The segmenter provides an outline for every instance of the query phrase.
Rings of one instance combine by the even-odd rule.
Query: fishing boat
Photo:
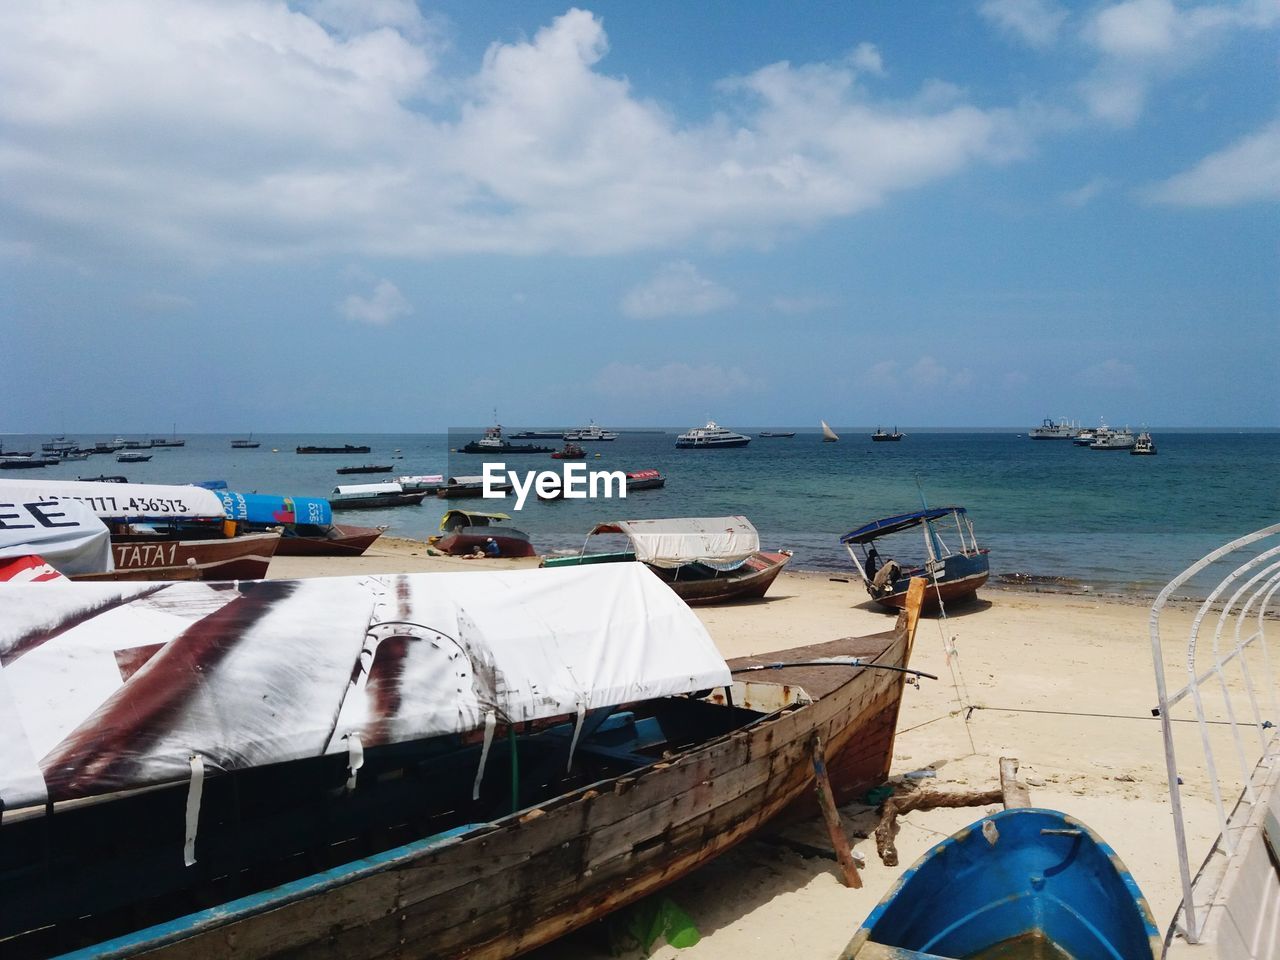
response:
[[[824,420],[820,421],[823,442],[837,442],[839,437]]]
[[[162,448],[180,448],[185,446],[185,439],[177,438],[176,433],[176,422],[173,427],[173,431],[170,438],[153,438],[149,441],[153,447]]]
[[[342,467],[336,469],[336,473],[341,475],[370,474],[389,473],[394,469],[394,465],[366,464],[364,465]]]
[[[367,445],[357,445],[347,444],[341,447],[333,446],[296,446],[296,454],[366,454],[371,452],[371,448]]]
[[[566,442],[562,449],[551,454],[551,458],[556,460],[577,459],[584,459],[586,455],[584,448],[574,442]]]
[[[936,960],[940,958],[1106,958],[1110,960],[1154,960],[1162,955],[1162,940],[1150,908],[1132,876],[1111,847],[1081,821],[1057,811],[1024,807],[1003,810],[972,824],[933,847],[904,874],[864,922],[842,954],[840,960]]]
[[[506,514],[452,509],[446,512],[440,523],[440,529],[443,535],[434,545],[438,550],[451,555],[467,555],[479,550],[491,556],[514,557],[531,557],[537,555],[526,532],[503,525],[512,518]],[[490,541],[495,545],[489,548]],[[497,550],[490,554],[490,549]]]
[[[656,469],[648,469],[626,473],[626,488],[628,493],[640,490],[661,488],[665,486],[665,477]]]
[[[134,453],[121,453],[116,456],[117,462],[124,463],[132,463],[147,462],[152,459],[152,455],[148,454]]]
[[[227,489],[225,484],[212,488],[222,502],[226,517],[248,532],[280,532],[280,540],[276,550],[277,555],[302,556],[360,556],[380,537],[386,528],[334,524],[331,505],[327,499],[240,493]]]
[[[579,428],[564,432],[563,439],[567,441],[578,442],[593,442],[614,441],[620,436],[617,432],[603,430],[592,420],[587,427]]]
[[[1050,418],[1045,418],[1040,426],[1031,429],[1028,433],[1028,437],[1033,440],[1065,439],[1070,440],[1075,438],[1079,431],[1079,425],[1064,419],[1056,421]]]
[[[861,794],[887,776],[916,623],[909,611],[894,630],[726,663],[693,612],[636,563],[592,568],[371,576],[227,584],[142,584],[108,596],[77,583],[8,584],[0,608],[0,701],[9,724],[1,767],[0,934],[7,960],[28,960],[78,948],[95,957],[394,955],[493,959],[527,952],[683,877],[812,799],[818,759],[839,798]]]
[[[460,448],[459,452],[469,454],[495,454],[509,455],[549,454],[555,452],[553,447],[530,444],[514,444],[503,438],[501,425],[496,424],[485,429],[484,435],[481,439],[472,441]]]
[[[646,565],[688,604],[708,604],[763,597],[792,555],[791,551],[761,551],[757,529],[743,516],[711,518],[681,518],[614,521],[598,524],[587,534],[587,543],[596,535],[621,534],[628,539],[631,548],[609,553],[586,554],[586,542],[580,555],[546,557],[541,565],[548,568],[640,561]]]
[[[988,549],[978,547],[965,507],[948,506],[926,509],[873,521],[840,537],[871,598],[878,604],[893,609],[901,609],[912,577],[925,577],[929,584],[925,608],[934,609],[941,603],[970,600],[989,577]],[[922,529],[924,544],[923,559],[904,560],[883,556],[878,540],[917,528]],[[890,542],[895,553],[908,546],[899,539]],[[947,537],[955,544],[954,550],[943,537],[945,524]]]
[[[896,425],[891,432],[887,432],[878,426],[876,431],[870,438],[876,442],[895,442],[900,441],[904,438],[905,434],[898,432]]]
[[[367,509],[419,505],[428,494],[425,490],[407,491],[397,482],[384,482],[372,484],[342,485],[335,486],[328,499],[332,508],[336,510]]]
[[[793,431],[789,432],[775,431],[763,431],[758,434],[759,438],[768,438],[772,439],[783,438],[794,438],[797,434]]]
[[[744,447],[751,441],[751,437],[722,428],[714,421],[708,421],[704,427],[692,429],[678,436],[675,445],[679,449],[711,449]]]
[[[1131,455],[1153,456],[1157,454],[1157,449],[1151,434],[1147,431],[1143,431],[1134,439],[1134,444],[1130,450]]]
[[[83,579],[135,580],[263,578],[280,539],[279,532],[243,533],[234,523],[228,522],[221,500],[214,492],[194,486],[85,481],[32,481],[0,480],[0,499],[10,502],[48,501],[53,502],[79,501],[87,504],[109,529],[115,569],[87,576]]]
[[[260,447],[260,442],[252,440],[252,432],[248,438],[234,439],[230,442],[233,449],[255,449]]]

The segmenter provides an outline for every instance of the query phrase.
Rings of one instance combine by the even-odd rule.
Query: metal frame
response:
[[[1166,585],[1152,605],[1149,624],[1158,699],[1157,713],[1161,722],[1183,898],[1180,914],[1175,921],[1188,942],[1198,944],[1204,925],[1197,921],[1177,760],[1172,733],[1172,709],[1184,699],[1191,699],[1203,749],[1205,767],[1222,831],[1218,841],[1228,858],[1236,850],[1232,827],[1248,817],[1258,799],[1253,787],[1254,773],[1260,764],[1271,763],[1280,753],[1280,708],[1277,704],[1277,683],[1266,641],[1267,619],[1277,619],[1273,603],[1280,586],[1280,524],[1275,524],[1232,541],[1206,555]],[[1185,661],[1186,685],[1170,693],[1166,682],[1160,628],[1161,615],[1174,592],[1215,564],[1234,565],[1199,605],[1188,633]],[[1221,693],[1245,792],[1228,815],[1205,710],[1205,695],[1215,679]],[[1211,637],[1212,665],[1197,673],[1197,654],[1205,625],[1216,606],[1219,610]],[[1241,693],[1233,698],[1228,686],[1227,667],[1237,666],[1247,704],[1243,721],[1236,718]],[[1257,732],[1260,754],[1251,762],[1246,753],[1244,730],[1251,725]],[[1252,647],[1261,652],[1261,670],[1252,671],[1244,653]],[[1270,719],[1263,718],[1258,696],[1263,695]],[[1224,632],[1233,618],[1234,628],[1224,642]]]

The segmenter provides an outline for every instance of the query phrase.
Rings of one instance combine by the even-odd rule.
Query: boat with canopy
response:
[[[942,602],[970,600],[989,577],[988,549],[978,547],[971,522],[963,506],[947,506],[919,510],[874,521],[847,533],[840,538],[869,594],[878,604],[894,609],[902,608],[911,577],[925,577],[929,584],[925,602],[927,608],[935,608]],[[923,559],[900,559],[883,555],[877,540],[918,528],[922,529],[924,546]],[[894,553],[907,545],[899,540],[889,542]]]
[[[542,566],[558,567],[605,563],[638,561],[645,564],[689,604],[703,604],[763,597],[792,555],[790,551],[762,551],[757,530],[743,515],[711,518],[680,518],[612,521],[598,524],[589,532],[580,555],[545,558]],[[630,549],[608,553],[587,554],[585,549],[592,536],[621,533],[630,542]]]

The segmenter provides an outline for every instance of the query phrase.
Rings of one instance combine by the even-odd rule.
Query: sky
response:
[[[425,432],[498,419],[506,425],[766,425],[1031,426],[1046,417],[1164,426],[1280,427],[1275,364],[1280,355],[1280,0],[1064,2],[1053,0],[599,2],[591,5],[387,0],[32,0],[0,7],[0,338],[5,401],[0,432]]]

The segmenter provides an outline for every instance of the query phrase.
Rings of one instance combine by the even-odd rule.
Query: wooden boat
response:
[[[253,580],[265,577],[271,559],[281,540],[279,531],[225,536],[210,529],[201,537],[199,531],[187,528],[170,532],[132,533],[112,532],[111,545],[115,568],[113,572],[73,576],[77,580],[157,580],[180,579],[218,580]]]
[[[824,419],[820,423],[823,436],[823,442],[836,442],[840,439],[838,436],[826,422]]]
[[[0,469],[26,469],[41,468],[59,463],[61,459],[54,457],[39,457],[31,456],[19,457],[15,456],[0,458]]]
[[[252,440],[252,433],[248,438],[234,439],[230,442],[233,449],[255,449],[260,447],[260,442]]]
[[[484,493],[483,477],[479,475],[450,476],[444,484],[437,489],[436,493],[438,497],[447,499],[483,497]],[[505,493],[511,490],[510,481],[502,481],[491,485],[492,489]]]
[[[146,462],[152,460],[152,455],[136,453],[119,453],[116,458],[117,462],[126,463],[131,463]]]
[[[508,514],[481,512],[453,509],[446,512],[440,523],[440,529],[444,535],[433,545],[439,550],[450,555],[467,555],[479,550],[491,556],[512,557],[531,557],[537,555],[526,532],[501,525],[512,518]],[[496,553],[490,553],[489,541],[495,543]]]
[[[0,606],[0,638],[31,636],[37,606],[43,644],[3,652],[6,690],[40,667],[57,674],[58,657],[125,605],[142,608],[124,655],[93,662],[98,674],[68,674],[76,690],[14,713],[19,744],[26,726],[60,729],[45,758],[0,768],[6,810],[0,829],[0,928],[7,960],[25,960],[80,947],[99,957],[145,954],[151,958],[394,955],[494,960],[527,952],[665,886],[743,841],[784,811],[799,812],[813,797],[815,741],[839,796],[856,795],[886,778],[915,626],[914,609],[888,634],[834,641],[726,665],[688,609],[635,564],[599,568],[272,581],[212,591],[200,584],[175,584],[89,611],[55,583],[7,587],[14,598],[44,600]],[[395,684],[400,673],[435,666],[448,682]],[[732,667],[767,663],[804,665],[734,678]],[[184,711],[209,711],[223,722],[198,725]]]
[[[243,534],[234,521],[229,521],[220,496],[209,490],[195,486],[52,480],[28,481],[5,480],[0,481],[0,497],[10,502],[44,502],[61,505],[73,501],[85,503],[110,531],[114,570],[84,574],[84,579],[109,580],[227,579],[252,579],[264,577],[279,540],[279,532]]]
[[[687,603],[697,605],[763,597],[792,555],[790,551],[769,552],[760,550],[759,536],[754,527],[744,516],[716,518],[685,518],[615,521],[599,524],[590,531],[587,538],[604,534],[623,534],[630,542],[632,549],[609,553],[586,554],[586,545],[578,556],[546,557],[541,566],[552,568],[606,563],[639,561],[644,563]]]
[[[336,473],[343,475],[366,474],[389,473],[394,469],[394,465],[365,464],[367,465],[352,466],[337,468]]]
[[[371,448],[366,445],[355,445],[347,444],[341,447],[327,446],[296,446],[296,454],[366,454],[371,452]]]
[[[797,435],[794,431],[790,432],[762,431],[757,435],[761,438],[793,438]]]
[[[938,958],[1008,957],[1045,958],[1107,958],[1111,960],[1152,960],[1161,956],[1162,941],[1151,910],[1129,871],[1110,847],[1082,822],[1058,811],[1014,807],[986,817],[936,845],[911,867],[867,918],[841,956],[841,960],[934,960]]]
[[[648,469],[626,473],[626,486],[628,494],[635,491],[661,488],[665,486],[665,478],[657,469]]]
[[[419,505],[428,494],[426,490],[414,491],[407,491],[398,483],[385,483],[335,486],[328,499],[333,510],[367,509]]]
[[[921,510],[874,521],[840,537],[872,600],[891,609],[901,609],[911,577],[926,577],[930,581],[925,603],[925,609],[937,609],[939,603],[970,600],[989,577],[988,549],[978,547],[965,507],[951,506]],[[925,549],[923,561],[904,561],[882,556],[876,540],[916,528],[922,528]],[[941,534],[942,521],[955,522],[954,551]],[[893,543],[895,551],[904,545]]]
[[[894,442],[901,441],[905,435],[897,430],[896,425],[892,432],[887,432],[878,426],[876,431],[871,438],[874,442]]]
[[[276,550],[276,555],[293,556],[361,556],[385,531],[386,527],[370,527],[331,523],[323,526],[298,524],[284,530]]]

